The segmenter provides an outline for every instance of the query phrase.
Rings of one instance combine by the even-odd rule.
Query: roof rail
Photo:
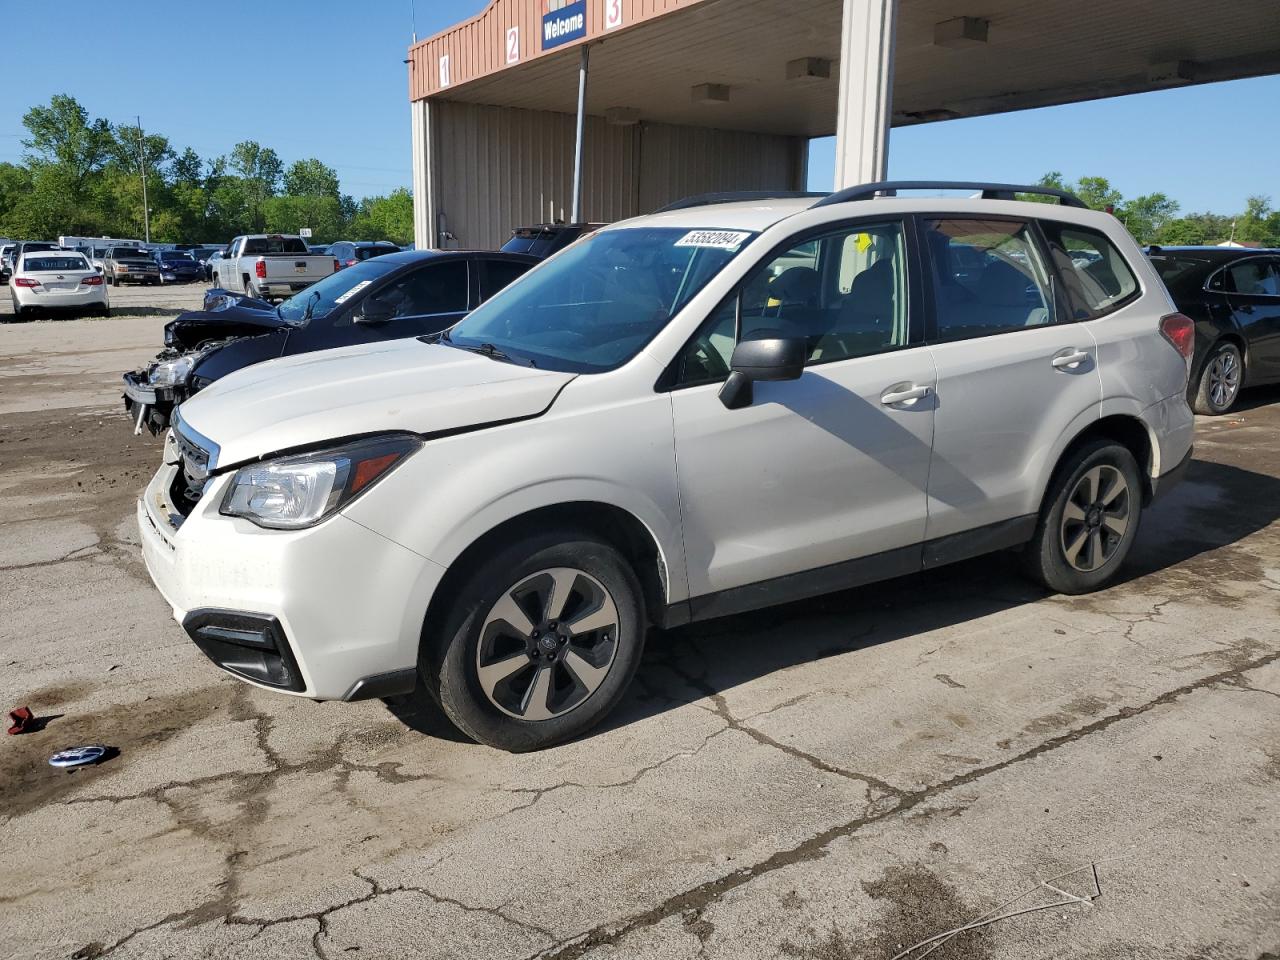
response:
[[[799,191],[737,191],[735,192],[713,192],[687,197],[667,205],[654,212],[660,213],[707,205],[746,201],[804,198],[819,198],[828,196],[823,192]]]
[[[1075,195],[1067,191],[1039,185],[1022,185],[961,181],[883,181],[851,187],[826,196],[812,206],[818,207],[839,203],[872,199],[879,195],[894,196],[900,190],[968,190],[981,193],[981,199],[1014,200],[1017,194],[1035,194],[1056,197],[1061,205],[1082,208],[1088,208],[1086,204]]]

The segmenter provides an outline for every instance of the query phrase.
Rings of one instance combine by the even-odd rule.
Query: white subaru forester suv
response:
[[[445,333],[272,360],[232,374],[180,406],[160,470],[137,505],[144,555],[154,581],[195,643],[221,668],[253,684],[311,698],[352,700],[426,691],[470,737],[507,750],[533,750],[588,731],[620,700],[639,662],[647,630],[730,614],[897,576],[999,549],[1020,548],[1030,574],[1056,592],[1094,591],[1114,578],[1137,535],[1142,508],[1176,479],[1189,460],[1194,420],[1184,397],[1194,332],[1133,240],[1115,219],[1051,191],[997,184],[873,184],[824,197],[699,198],[599,230],[538,266]],[[906,188],[973,189],[974,197],[905,199]],[[1022,192],[1053,194],[1057,204],[1016,199]]]

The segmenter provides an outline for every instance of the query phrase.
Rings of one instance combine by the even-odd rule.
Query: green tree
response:
[[[1081,178],[1075,185],[1073,192],[1089,207],[1096,210],[1104,210],[1110,207],[1118,207],[1123,201],[1122,194],[1113,188],[1107,178],[1093,176]]]
[[[1141,243],[1153,243],[1166,225],[1176,216],[1180,205],[1162,193],[1153,193],[1140,196],[1130,201],[1126,201],[1116,209],[1116,216],[1124,223],[1131,234]]]
[[[1270,198],[1262,195],[1255,195],[1247,198],[1245,211],[1236,219],[1235,239],[1239,241],[1259,243],[1267,243],[1273,240],[1269,222],[1271,217]]]
[[[275,195],[282,173],[282,164],[275,151],[250,140],[237,143],[232,150],[229,165],[239,176],[241,181],[242,205],[248,216],[248,229],[261,231],[263,223],[262,207],[267,198]]]
[[[414,238],[412,195],[408,189],[400,188],[385,196],[368,198],[360,203],[359,210],[351,222],[349,232],[360,239],[377,240],[390,240],[398,244],[406,244]]]
[[[93,212],[87,205],[91,178],[99,172],[110,154],[113,139],[106,120],[90,120],[87,111],[71,96],[55,95],[47,106],[34,106],[24,115],[23,123],[30,135],[21,142],[26,149],[24,159],[32,174],[31,189],[35,194],[27,205],[30,226],[36,232],[86,233],[94,224]]]
[[[296,161],[285,170],[283,175],[284,193],[292,196],[331,197],[338,200],[340,190],[339,180],[335,170],[314,157]]]

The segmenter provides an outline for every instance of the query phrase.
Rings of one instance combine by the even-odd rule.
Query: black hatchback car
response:
[[[164,327],[165,348],[148,366],[124,374],[124,400],[137,434],[145,425],[154,434],[166,429],[174,406],[214,381],[244,367],[270,359],[361,343],[412,337],[443,331],[540,261],[536,257],[492,251],[449,251],[398,252],[361,262],[330,276],[277,305],[215,289],[206,294],[204,310],[184,312]]]
[[[1242,388],[1280,381],[1280,250],[1263,250],[1234,247],[1150,247],[1147,254],[1161,275],[1180,312],[1195,321],[1196,339],[1188,390],[1189,400],[1195,412],[1214,416],[1228,412],[1235,403]]]

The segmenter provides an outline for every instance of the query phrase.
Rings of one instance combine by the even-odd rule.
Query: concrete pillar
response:
[[[886,179],[889,131],[892,111],[893,64],[898,0],[843,0],[843,9],[835,174],[835,190]]]
[[[410,103],[411,117],[412,185],[414,217],[414,241],[417,249],[429,249],[437,246],[436,231],[436,214],[437,199],[433,188],[436,174],[437,159],[434,154],[434,139],[432,135],[430,102],[425,99]]]

